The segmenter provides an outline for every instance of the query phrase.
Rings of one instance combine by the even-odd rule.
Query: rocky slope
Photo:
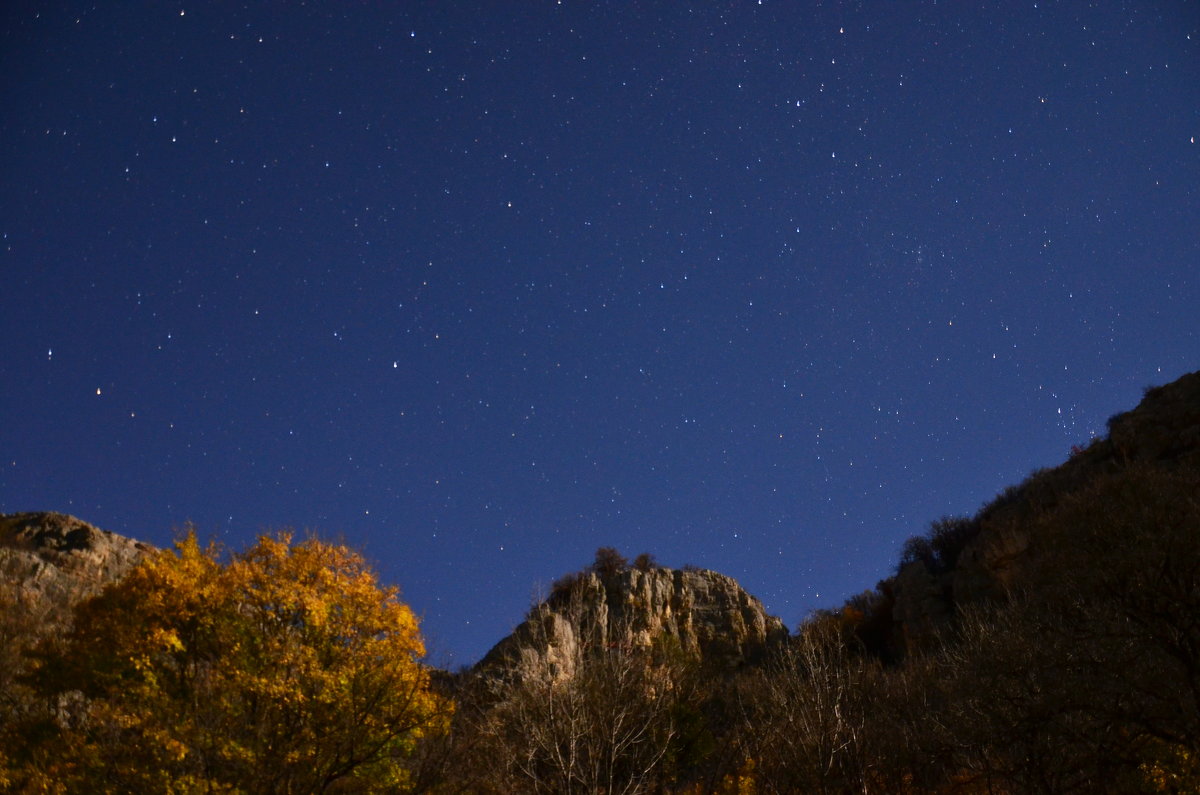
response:
[[[513,633],[495,646],[477,666],[482,669],[519,666],[526,670],[550,666],[558,675],[569,675],[589,648],[647,648],[668,638],[684,652],[720,668],[733,668],[760,657],[771,645],[788,637],[788,630],[780,619],[768,614],[760,601],[743,590],[733,579],[712,571],[648,566],[605,572],[586,570],[560,581],[549,598],[532,609],[528,617]]]

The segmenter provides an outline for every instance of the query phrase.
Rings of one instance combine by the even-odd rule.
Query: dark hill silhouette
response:
[[[1200,372],[1188,374],[1167,385],[1149,388],[1135,409],[1115,415],[1108,420],[1109,435],[1072,449],[1068,459],[1056,467],[1036,470],[1020,484],[1008,487],[971,517],[947,517],[932,523],[928,534],[911,538],[905,546],[895,575],[848,603],[851,609],[863,615],[859,631],[864,642],[884,659],[895,659],[907,652],[926,648],[953,627],[955,616],[969,606],[993,602],[1030,585],[1032,572],[1055,567],[1054,557],[1063,550],[1038,542],[1037,530],[1061,505],[1094,488],[1107,478],[1134,471],[1173,473],[1192,471],[1200,467]]]

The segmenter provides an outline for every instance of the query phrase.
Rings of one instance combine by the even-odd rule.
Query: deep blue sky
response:
[[[160,545],[186,520],[237,548],[267,527],[311,528],[361,547],[421,614],[436,662],[469,663],[510,630],[541,586],[588,563],[600,544],[727,572],[793,626],[812,608],[834,605],[889,573],[902,541],[945,513],[967,513],[1035,467],[1056,464],[1154,385],[1200,366],[1200,3],[1015,3],[612,3],[567,1],[501,3],[6,3],[0,46],[0,511],[59,510]]]

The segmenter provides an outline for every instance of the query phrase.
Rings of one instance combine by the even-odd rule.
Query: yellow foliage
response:
[[[50,696],[79,690],[87,699],[76,714],[64,717],[54,742],[72,748],[53,774],[93,791],[251,791],[316,792],[337,781],[355,791],[404,790],[405,762],[423,733],[445,730],[450,704],[431,690],[418,622],[395,588],[383,588],[360,556],[342,546],[311,539],[294,544],[290,535],[261,536],[253,547],[223,563],[217,547],[203,548],[191,531],[173,549],[150,556],[127,577],[81,607],[65,648],[45,651],[39,673],[40,688]]]
[[[1200,792],[1200,762],[1193,751],[1183,746],[1160,743],[1153,750],[1154,761],[1143,764],[1140,768],[1150,792],[1190,794]]]
[[[744,759],[736,771],[725,775],[711,785],[697,783],[680,790],[681,795],[756,795],[761,791],[756,773],[756,765],[754,759]]]

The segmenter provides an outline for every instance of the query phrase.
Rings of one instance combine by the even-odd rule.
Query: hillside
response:
[[[1056,467],[1036,470],[1022,483],[1008,487],[971,517],[945,517],[932,523],[928,533],[908,540],[896,574],[851,602],[850,607],[865,613],[862,629],[863,639],[880,654],[889,659],[934,645],[938,636],[953,628],[954,617],[968,607],[991,603],[1032,585],[1035,572],[1054,567],[1065,547],[1048,543],[1037,532],[1059,508],[1111,479],[1133,472],[1182,473],[1200,468],[1200,371],[1147,390],[1139,406],[1108,419],[1108,436],[1095,439],[1089,446],[1073,448],[1068,459]]]

